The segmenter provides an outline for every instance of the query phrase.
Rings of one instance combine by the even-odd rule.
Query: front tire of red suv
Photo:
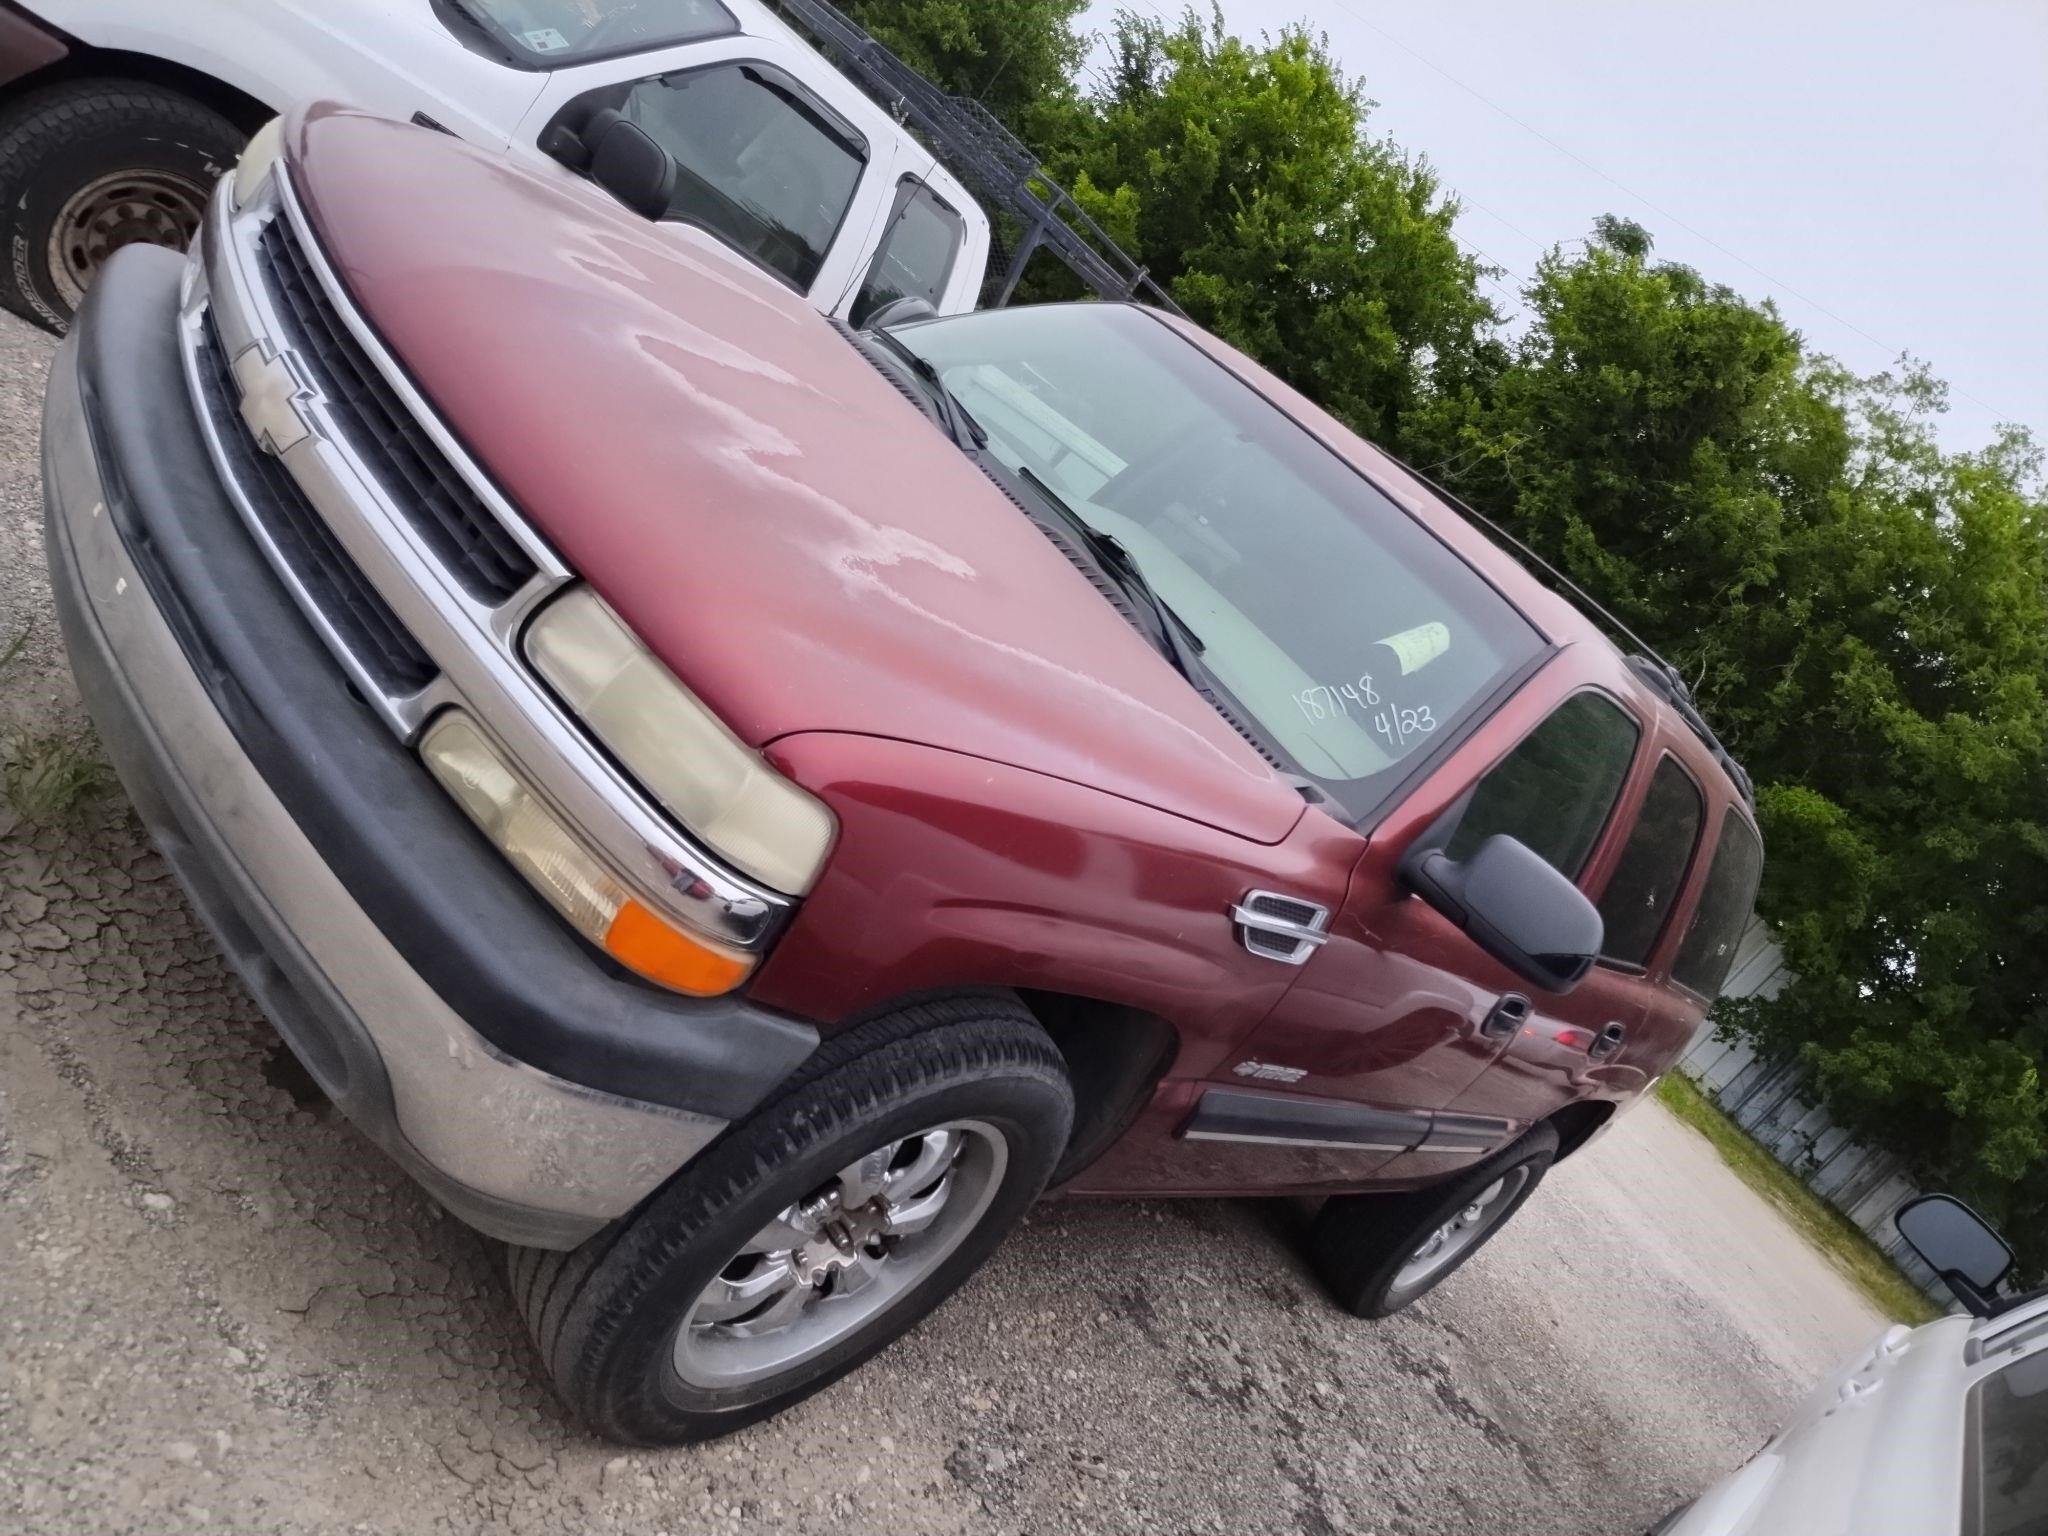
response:
[[[1496,1235],[1533,1194],[1557,1156],[1560,1143],[1555,1127],[1542,1122],[1502,1150],[1441,1184],[1396,1195],[1343,1195],[1328,1200],[1309,1230],[1308,1259],[1335,1300],[1354,1315],[1374,1319],[1395,1315],[1439,1285]]]
[[[780,1412],[861,1365],[918,1322],[977,1270],[1041,1192],[1066,1144],[1074,1106],[1061,1055],[1027,1011],[1010,999],[978,995],[911,1006],[826,1043],[771,1101],[739,1123],[639,1209],[568,1254],[512,1249],[511,1284],[560,1395],[598,1433],[633,1444],[673,1445],[713,1439]]]

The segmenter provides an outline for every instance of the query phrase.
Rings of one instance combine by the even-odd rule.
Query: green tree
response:
[[[841,8],[922,73],[949,92],[979,100],[1004,122],[1027,133],[1035,125],[1034,115],[1072,95],[1072,78],[1085,54],[1085,42],[1073,26],[1088,0],[840,0]]]
[[[1432,377],[1472,368],[1494,314],[1477,290],[1480,268],[1451,235],[1457,209],[1427,164],[1366,133],[1370,102],[1332,60],[1325,40],[1296,25],[1257,46],[1227,34],[1217,13],[1206,24],[1192,9],[1174,26],[1126,11],[1116,21],[1113,67],[1101,92],[1071,103],[1047,160],[1080,200],[1194,316],[1365,433],[1388,441],[1397,437],[1402,416],[1430,390]]]

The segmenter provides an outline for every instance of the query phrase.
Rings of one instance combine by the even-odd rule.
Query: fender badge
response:
[[[1247,1060],[1238,1064],[1232,1069],[1235,1075],[1260,1080],[1292,1084],[1300,1081],[1308,1075],[1306,1069],[1302,1069]]]

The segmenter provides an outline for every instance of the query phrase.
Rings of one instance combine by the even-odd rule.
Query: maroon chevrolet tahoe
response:
[[[262,137],[217,195],[194,256],[124,250],[95,288],[51,378],[45,444],[49,557],[78,679],[140,812],[256,997],[332,1099],[454,1214],[510,1244],[510,1281],[561,1393],[603,1433],[648,1444],[721,1435],[812,1393],[887,1345],[969,1276],[1045,1188],[1071,1195],[1318,1195],[1312,1259],[1345,1308],[1382,1317],[1437,1285],[1684,1049],[1726,975],[1762,860],[1745,781],[1661,665],[1631,659],[1424,484],[1233,350],[1177,319],[1106,302],[840,328],[713,238],[678,242],[565,172],[518,167],[426,130],[319,108]]]

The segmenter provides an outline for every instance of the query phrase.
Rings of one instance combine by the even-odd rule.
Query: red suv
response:
[[[191,262],[152,248],[116,256],[53,371],[45,436],[49,556],[79,681],[140,811],[254,993],[330,1096],[455,1215],[511,1244],[510,1281],[563,1395],[602,1432],[647,1444],[723,1434],[813,1392],[883,1347],[964,1280],[1048,1185],[1073,1195],[1324,1194],[1313,1258],[1342,1305],[1385,1316],[1433,1287],[1683,1051],[1727,971],[1761,867],[1745,782],[1662,668],[1630,659],[1411,475],[1214,337],[1142,308],[1090,303],[841,328],[711,237],[683,244],[562,173],[513,165],[429,131],[323,108],[263,136],[218,194]]]

